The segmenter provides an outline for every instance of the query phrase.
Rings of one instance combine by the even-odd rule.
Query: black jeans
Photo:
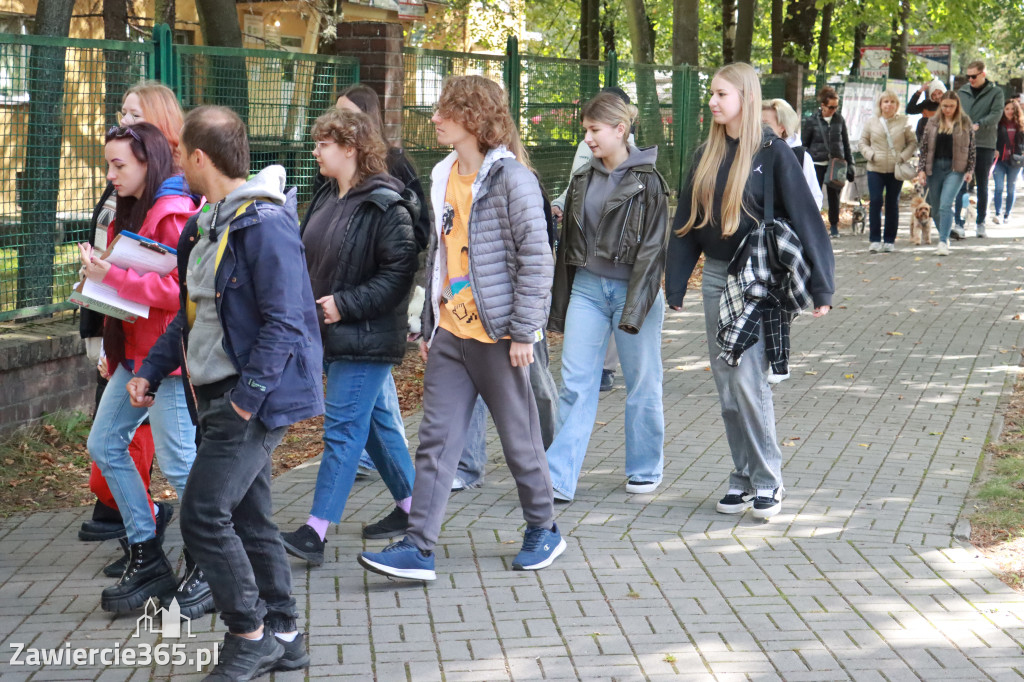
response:
[[[828,200],[828,212],[830,229],[836,229],[839,223],[840,199],[841,189],[836,189],[830,185],[824,185]],[[819,184],[824,184],[824,179],[829,167],[815,164],[814,167]]]
[[[290,632],[296,629],[296,603],[291,594],[291,569],[276,525],[272,522],[271,479],[271,454],[285,436],[286,426],[268,431],[255,415],[246,422],[232,407],[228,390],[238,381],[236,376],[206,387],[197,387],[200,443],[187,483],[181,507],[180,525],[185,544],[195,562],[204,572],[221,618],[233,634],[256,631],[264,622],[277,632]]]
[[[869,219],[870,241],[875,243],[883,241],[881,220],[884,194],[885,219],[884,228],[884,243],[894,244],[897,235],[899,219],[899,199],[903,181],[897,180],[894,173],[884,173],[869,171],[867,173],[870,197],[869,210]]]
[[[973,180],[976,186],[977,205],[976,210],[976,222],[979,226],[985,222],[989,198],[989,185],[990,175],[996,159],[997,154],[995,149],[976,148],[976,159]],[[962,185],[955,201],[954,211],[955,221],[958,226],[963,227],[966,219],[962,213],[963,204],[969,190],[967,182]]]

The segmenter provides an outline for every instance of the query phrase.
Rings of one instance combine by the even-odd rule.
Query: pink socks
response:
[[[410,512],[411,506],[411,496],[403,499],[396,502],[396,506],[401,509],[407,514]]]
[[[316,531],[322,542],[325,538],[326,534],[330,522],[311,515],[306,523],[306,524]]]

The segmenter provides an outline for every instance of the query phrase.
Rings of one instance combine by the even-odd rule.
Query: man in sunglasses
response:
[[[996,158],[997,127],[1005,102],[1003,90],[995,83],[987,79],[984,62],[976,60],[967,65],[966,73],[968,81],[957,91],[963,110],[971,119],[975,131],[976,151],[975,179],[977,192],[976,234],[980,239],[986,236],[985,225],[989,194],[989,177]],[[960,240],[966,236],[964,221],[961,211],[968,188],[965,182],[956,199],[954,210],[956,226],[951,234]]]
[[[191,190],[205,195],[208,204],[186,224],[178,244],[181,308],[128,386],[134,403],[150,403],[149,393],[175,366],[185,367],[192,390],[187,392],[192,409],[198,411],[199,445],[181,505],[181,533],[190,554],[206,576],[218,611],[229,631],[209,681],[249,680],[271,670],[296,670],[309,664],[303,637],[296,627],[296,603],[291,593],[291,568],[277,528],[271,519],[271,456],[291,423],[324,413],[320,368],[322,352],[317,315],[298,227],[294,189],[285,189],[285,170],[272,164],[247,180],[250,156],[245,125],[235,113],[223,107],[202,106],[187,114],[181,134],[181,166]]]

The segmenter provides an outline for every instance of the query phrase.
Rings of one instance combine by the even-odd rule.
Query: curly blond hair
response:
[[[314,141],[330,140],[341,146],[355,149],[357,153],[357,176],[355,185],[370,176],[387,172],[386,158],[387,147],[381,136],[378,127],[370,116],[363,112],[356,112],[335,108],[331,108],[317,118],[312,127],[311,135]]]
[[[513,153],[519,162],[531,169],[528,157],[511,114],[507,93],[495,82],[480,75],[450,76],[445,80],[436,108],[440,116],[458,123],[477,139],[480,152],[486,154],[489,150],[503,146]]]

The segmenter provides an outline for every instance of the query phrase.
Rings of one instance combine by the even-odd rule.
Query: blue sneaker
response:
[[[566,544],[559,532],[557,526],[554,523],[551,530],[535,527],[527,527],[522,548],[513,561],[513,570],[538,570],[549,566],[566,548]]]
[[[362,552],[357,559],[358,563],[368,570],[385,576],[405,579],[425,581],[432,581],[436,579],[434,568],[434,553],[425,554],[406,539],[390,545],[380,552]]]

